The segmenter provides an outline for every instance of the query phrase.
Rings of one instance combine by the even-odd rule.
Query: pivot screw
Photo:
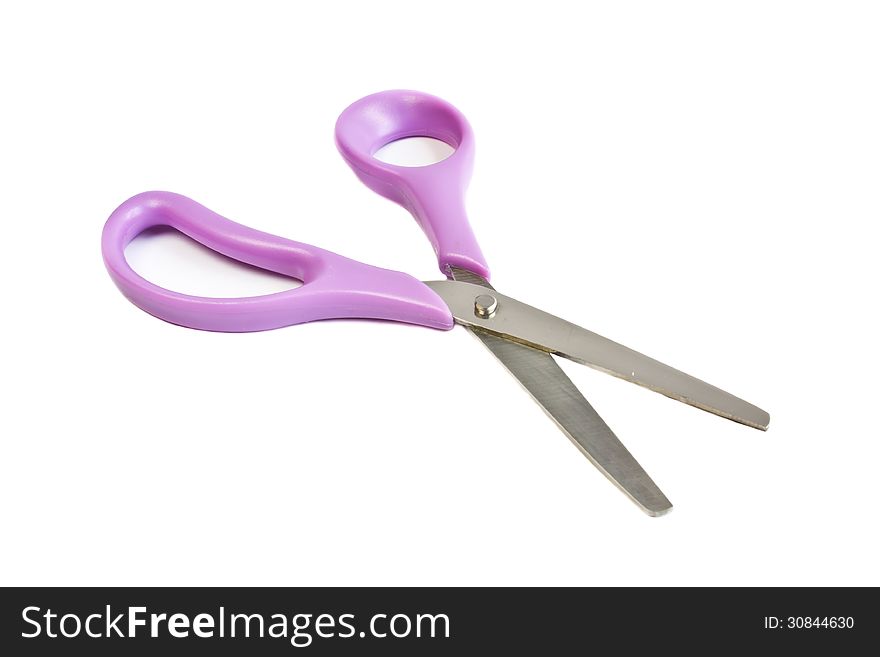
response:
[[[498,305],[495,297],[488,294],[481,294],[475,298],[474,305],[474,309],[475,315],[481,318],[488,319],[494,315]]]

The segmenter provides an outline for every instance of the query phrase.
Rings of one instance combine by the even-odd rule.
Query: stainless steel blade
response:
[[[673,507],[669,501],[567,376],[549,353],[501,338],[475,327],[467,326],[469,330],[489,349],[590,461],[649,515],[658,516],[667,512]],[[477,275],[462,269],[452,268],[455,281],[466,281],[493,290],[489,283]]]
[[[478,299],[486,296],[487,288],[477,284],[449,280],[425,283],[441,296],[448,305],[457,323],[491,333],[507,340],[513,340],[543,351],[562,356],[645,387],[682,402],[757,429],[766,430],[770,419],[767,412],[731,394],[653,359],[583,328],[491,290],[494,303],[490,313],[486,311],[487,298]]]

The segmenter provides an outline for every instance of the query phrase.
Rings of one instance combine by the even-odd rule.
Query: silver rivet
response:
[[[494,296],[487,294],[481,294],[475,298],[474,305],[475,314],[479,317],[486,319],[491,318],[494,314],[497,308],[497,301]]]

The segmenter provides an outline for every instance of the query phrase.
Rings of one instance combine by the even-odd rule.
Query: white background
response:
[[[315,3],[28,3],[0,9],[0,189],[3,209],[2,442],[0,581],[4,584],[312,584],[729,584],[879,584],[877,526],[878,397],[877,224],[880,217],[880,19],[872,3],[446,3]],[[103,221],[121,201],[146,189],[176,190],[239,222],[428,280],[439,276],[430,245],[405,211],[362,187],[335,151],[332,130],[339,111],[361,96],[388,88],[415,88],[442,96],[468,115],[477,136],[477,161],[467,207],[499,289],[697,375],[769,410],[773,420],[765,435],[573,364],[564,367],[677,507],[666,518],[647,518],[588,463],[476,340],[459,328],[447,333],[409,326],[357,321],[326,322],[249,335],[209,334],[166,324],[136,309],[118,293],[104,270],[98,245]],[[132,261],[156,281],[186,291],[232,294],[272,290],[276,282],[242,272],[164,234],[132,245]]]

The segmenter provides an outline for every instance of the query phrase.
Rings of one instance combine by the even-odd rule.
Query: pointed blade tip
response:
[[[672,511],[674,507],[670,503],[670,505],[664,508],[651,509],[644,507],[643,509],[648,516],[654,518],[664,516],[668,514]]]

